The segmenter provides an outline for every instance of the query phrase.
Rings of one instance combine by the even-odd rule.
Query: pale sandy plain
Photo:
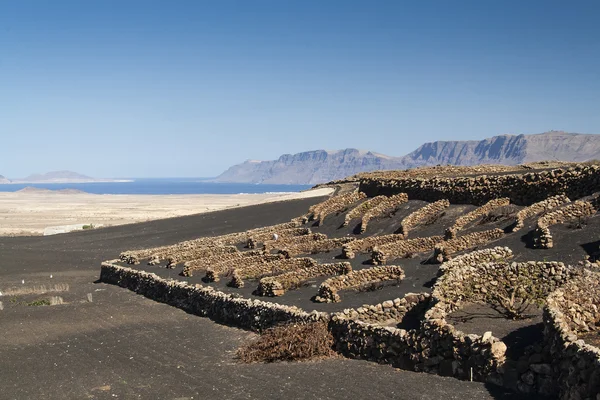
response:
[[[40,192],[20,192],[0,193],[0,236],[41,235],[55,227],[70,225],[80,225],[111,226],[187,215],[265,203],[328,195],[334,190],[326,187],[298,193],[244,194],[224,195],[203,194],[199,195],[102,195],[83,193],[65,193],[48,191]]]

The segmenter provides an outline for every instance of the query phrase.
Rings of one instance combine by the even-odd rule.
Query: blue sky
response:
[[[518,1],[286,0],[195,1],[21,0],[0,2],[0,174],[14,178],[34,172],[68,169],[98,177],[215,176],[231,165],[247,159],[273,159],[282,154],[315,149],[362,148],[400,157],[427,141],[477,139],[505,133],[540,133],[551,129],[600,134],[600,1]]]

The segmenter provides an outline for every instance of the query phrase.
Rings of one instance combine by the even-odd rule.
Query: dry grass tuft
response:
[[[28,287],[23,287],[11,288],[6,290],[2,292],[2,295],[7,296],[15,296],[30,295],[34,294],[36,295],[43,294],[51,292],[65,292],[70,290],[69,284],[57,284],[47,287],[44,285]]]
[[[333,349],[334,343],[334,338],[328,330],[326,322],[311,322],[307,323],[285,324],[266,330],[255,340],[241,347],[237,353],[237,358],[244,363],[287,361],[298,361],[330,357],[336,354]]]

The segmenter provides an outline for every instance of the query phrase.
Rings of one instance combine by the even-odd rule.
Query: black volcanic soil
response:
[[[502,340],[507,346],[507,357],[516,359],[521,355],[524,349],[528,346],[540,343],[543,339],[543,330],[542,309],[534,306],[528,308],[524,314],[523,319],[516,320],[508,319],[503,315],[486,304],[469,303],[447,316],[447,322],[452,325],[457,329],[467,334],[473,334],[482,335],[487,331],[491,331],[494,336]]]
[[[0,383],[0,399],[121,399],[278,398],[318,399],[323,398],[466,399],[516,399],[521,397],[478,383],[463,382],[454,379],[396,370],[390,367],[362,361],[339,359],[316,362],[239,365],[232,355],[238,345],[254,335],[244,331],[223,326],[111,285],[95,283],[101,261],[117,257],[121,251],[170,244],[201,236],[223,234],[286,221],[304,212],[319,198],[242,208],[193,216],[45,237],[0,237],[0,289],[34,285],[70,284],[69,292],[58,293],[67,304],[52,306],[25,306],[2,295],[4,310],[0,311]],[[343,295],[347,302],[352,295]]]

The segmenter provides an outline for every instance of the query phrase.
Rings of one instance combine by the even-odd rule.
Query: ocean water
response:
[[[0,184],[0,192],[14,192],[29,187],[54,190],[69,189],[75,189],[94,194],[142,194],[155,195],[178,194],[238,194],[242,193],[251,194],[289,192],[297,192],[311,188],[313,185],[283,185],[261,184],[223,183],[217,183],[204,181],[198,178],[166,178],[162,179],[134,179],[130,182],[105,182],[83,183],[60,183]]]

